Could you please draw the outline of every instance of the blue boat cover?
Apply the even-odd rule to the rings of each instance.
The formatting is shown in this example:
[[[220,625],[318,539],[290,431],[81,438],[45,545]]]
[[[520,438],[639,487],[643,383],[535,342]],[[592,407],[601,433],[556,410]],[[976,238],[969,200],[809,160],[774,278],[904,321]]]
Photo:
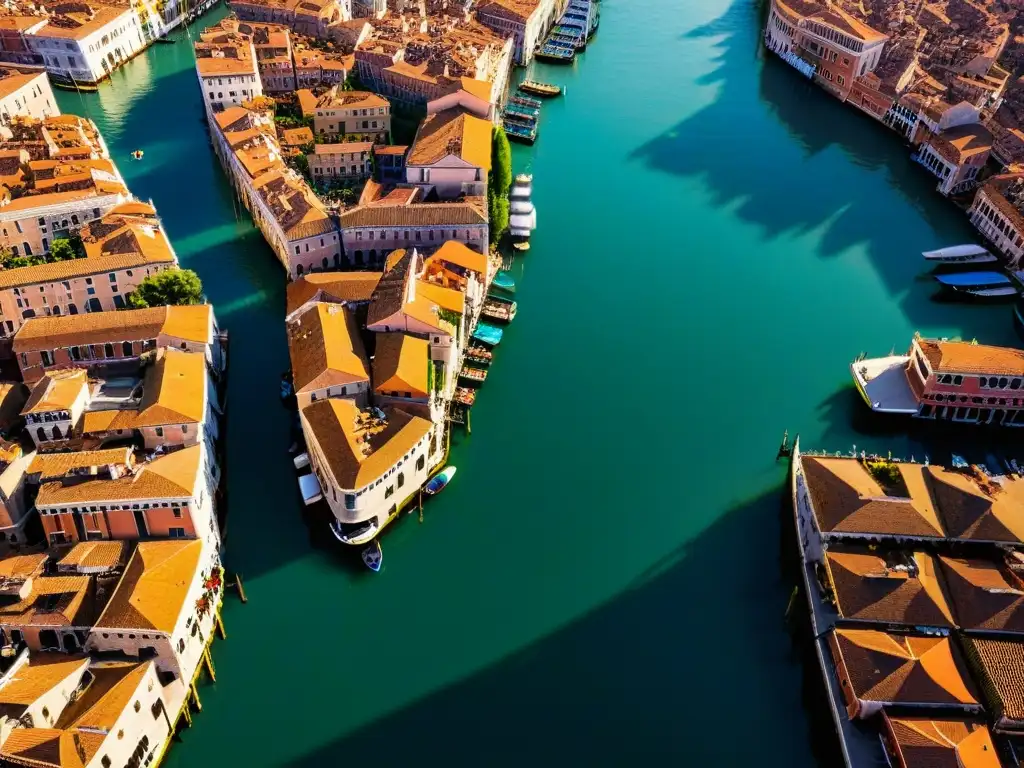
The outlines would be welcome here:
[[[941,284],[953,287],[973,287],[1006,285],[1011,283],[1010,278],[1002,273],[990,271],[955,273],[943,275],[937,275],[936,278]]]

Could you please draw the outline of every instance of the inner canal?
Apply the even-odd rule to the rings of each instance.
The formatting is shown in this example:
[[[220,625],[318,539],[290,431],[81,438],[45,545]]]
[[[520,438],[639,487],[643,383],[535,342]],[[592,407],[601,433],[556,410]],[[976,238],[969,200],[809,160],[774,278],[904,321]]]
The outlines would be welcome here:
[[[154,45],[91,95],[61,92],[61,109],[96,120],[133,193],[155,201],[183,266],[197,270],[231,340],[227,441],[228,504],[227,567],[244,577],[248,605],[229,598],[223,614],[229,638],[213,646],[219,681],[200,689],[204,710],[170,753],[167,765],[317,765],[364,761],[407,766],[443,758],[446,765],[627,765],[646,759],[690,765],[813,765],[812,739],[802,700],[802,669],[783,617],[795,581],[780,565],[783,466],[773,460],[784,429],[800,433],[804,447],[941,456],[948,447],[879,427],[865,415],[850,382],[848,364],[858,353],[905,349],[913,332],[1013,344],[1011,309],[936,303],[921,275],[920,251],[973,240],[973,232],[893,134],[839,104],[759,47],[760,8],[748,1],[603,0],[601,32],[573,67],[537,66],[531,75],[567,86],[566,97],[545,103],[537,145],[514,148],[515,170],[532,172],[539,224],[530,252],[514,264],[519,309],[473,410],[472,436],[455,433],[452,457],[459,478],[417,518],[406,516],[383,536],[386,569],[373,577],[304,516],[288,455],[290,419],[277,398],[280,373],[288,367],[283,318],[285,275],[233,197],[209,145],[188,35],[178,31],[173,45]],[[209,25],[226,13],[217,8],[192,27]]]

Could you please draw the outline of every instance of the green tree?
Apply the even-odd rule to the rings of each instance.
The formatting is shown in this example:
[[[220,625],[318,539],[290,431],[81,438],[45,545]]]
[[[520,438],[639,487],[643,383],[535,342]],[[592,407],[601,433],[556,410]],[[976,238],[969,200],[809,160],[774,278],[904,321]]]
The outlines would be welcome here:
[[[54,241],[51,246],[49,255],[51,261],[62,261],[75,259],[77,255],[71,242],[68,239],[62,238]]]
[[[202,303],[202,285],[198,276],[193,270],[169,269],[145,278],[127,298],[129,307],[134,309],[170,305],[188,305]]]
[[[492,143],[492,166],[489,182],[492,190],[503,196],[508,195],[512,182],[511,148],[504,127],[500,125],[493,128]]]
[[[507,197],[497,195],[492,191],[488,196],[488,207],[489,217],[490,239],[492,243],[498,242],[509,226],[509,201]]]

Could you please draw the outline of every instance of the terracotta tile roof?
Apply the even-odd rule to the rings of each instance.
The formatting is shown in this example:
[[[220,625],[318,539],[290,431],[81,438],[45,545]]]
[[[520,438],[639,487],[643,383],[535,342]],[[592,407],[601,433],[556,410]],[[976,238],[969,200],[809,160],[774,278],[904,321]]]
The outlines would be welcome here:
[[[185,603],[189,590],[200,567],[203,548],[202,540],[184,540],[152,541],[139,543],[113,595],[96,624],[97,628],[126,630],[130,629],[151,630],[167,633],[173,632],[182,613],[195,607]]]
[[[890,717],[888,713],[883,712],[883,717],[901,761],[893,768],[1002,768],[988,727],[983,723],[965,720]]]
[[[840,656],[848,674],[853,694],[860,700],[907,705],[978,705],[977,693],[958,652],[948,637],[898,635],[872,630],[833,629]]]
[[[539,0],[487,0],[475,7],[475,11],[478,16],[482,14],[495,16],[523,23],[541,6]]]
[[[382,97],[369,91],[347,91],[334,87],[316,100],[314,109],[363,108],[390,108],[390,103]]]
[[[0,758],[7,764],[29,768],[86,768],[80,755],[92,756],[99,751],[106,737],[102,734],[78,731],[36,728],[15,728],[0,749]]]
[[[420,125],[408,155],[407,163],[411,165],[432,165],[452,154],[470,165],[489,171],[491,167],[491,151],[492,125],[489,121],[477,117],[458,107],[429,115]]]
[[[206,404],[207,368],[204,354],[181,351],[173,348],[163,348],[158,351],[157,360],[146,369],[142,397],[138,409],[87,411],[83,416],[82,431],[86,434],[115,430],[128,430],[169,425],[198,424],[204,421]]]
[[[413,416],[397,408],[382,408],[387,418],[382,422],[367,411],[360,410],[352,400],[333,398],[312,403],[301,411],[306,437],[317,444],[339,489],[358,490],[379,479],[410,451],[416,443],[430,433],[431,423],[425,419]]]
[[[1024,721],[1024,638],[1006,639],[985,639],[967,634],[963,640],[966,655],[970,660],[989,709],[997,717],[1005,717],[1013,720]]]
[[[126,447],[112,449],[63,453],[37,454],[26,471],[30,474],[39,474],[41,480],[63,477],[75,470],[82,469],[99,468],[112,465],[127,467],[131,462],[131,449]]]
[[[339,386],[369,381],[368,367],[365,351],[353,313],[341,305],[318,302],[311,306],[287,326],[293,380],[296,391],[301,393],[333,386]]]
[[[886,497],[884,491],[857,460],[804,457],[803,467],[819,528],[826,533],[846,533],[925,537],[942,537],[944,532],[926,496],[906,499]],[[901,464],[901,473],[906,468]]]
[[[84,670],[89,662],[88,656],[46,652],[32,653],[26,664],[17,669],[7,683],[0,687],[0,704],[28,706],[34,703],[43,695],[71,676]]]
[[[96,4],[75,4],[67,3],[56,7],[75,10],[56,13],[49,17],[46,25],[33,34],[41,38],[52,38],[69,39],[81,41],[110,24],[132,13],[132,9],[125,7],[115,7]],[[124,18],[124,23],[131,24],[131,18]]]
[[[49,371],[35,384],[21,414],[38,413],[69,410],[88,386],[86,372],[82,369],[60,369]]]
[[[408,151],[408,146],[404,145],[375,145],[373,150],[376,155],[403,155]]]
[[[89,669],[93,677],[92,683],[72,702],[65,709],[54,726],[61,729],[84,728],[100,731],[111,731],[124,710],[132,703],[143,678],[153,662],[149,661],[140,663],[134,662],[94,662]]]
[[[415,250],[396,249],[388,257],[387,267],[372,295],[366,322],[367,326],[372,326],[385,320],[401,310],[406,301],[410,281],[415,270],[413,263],[416,254]]]
[[[368,152],[374,147],[373,142],[344,142],[340,143],[327,143],[317,144],[314,149],[314,154],[319,155],[352,154],[358,154],[362,152]]]
[[[201,467],[202,448],[200,444],[165,454],[137,468],[134,474],[115,479],[97,479],[67,484],[57,481],[45,483],[40,487],[36,501],[37,506],[42,507],[73,504],[111,502],[142,501],[153,499],[190,499]]]
[[[311,129],[305,125],[299,128],[285,129],[281,130],[281,144],[284,146],[301,146],[315,142],[314,136]]]
[[[429,266],[436,261],[443,261],[477,273],[482,276],[487,273],[488,257],[470,248],[461,242],[450,240],[425,259],[425,266]]]
[[[942,556],[940,562],[955,610],[958,624],[965,629],[996,630],[1011,632],[1024,632],[1024,586],[1015,575],[999,563],[977,559],[961,559]]]
[[[915,340],[935,373],[949,373],[991,375],[1024,376],[1024,350],[964,342],[923,339]]]
[[[1024,507],[1024,481],[1008,479],[1001,485],[991,483],[982,488],[975,479],[964,474],[932,466],[921,469],[943,525],[949,537],[973,540],[1018,543],[1024,542],[1024,519],[1019,512]]]
[[[17,353],[53,349],[79,345],[151,340],[162,334],[177,339],[198,343],[211,343],[212,312],[210,305],[199,305],[158,307],[145,309],[44,317],[27,320],[15,336],[14,349]]]
[[[32,580],[31,591],[25,598],[12,602],[0,604],[0,623],[15,626],[37,626],[44,627],[65,626],[88,627],[95,618],[94,592],[91,579],[86,576],[38,576]]]
[[[420,279],[417,283],[416,290],[418,294],[430,302],[444,309],[461,314],[465,314],[465,292]]]
[[[13,94],[20,89],[28,85],[43,73],[42,72],[26,73],[22,73],[12,70],[3,69],[0,75],[0,98],[5,98]]]
[[[373,363],[374,391],[380,393],[400,392],[414,398],[428,398],[428,366],[432,364],[429,358],[429,344],[425,339],[421,339],[401,333],[377,333],[376,338],[376,345]]]
[[[7,556],[0,560],[0,580],[7,579],[25,579],[40,573],[45,565],[48,557],[44,552],[35,554]]]
[[[970,124],[947,129],[930,139],[929,143],[943,158],[958,166],[973,156],[989,152],[992,148],[993,140],[991,132],[980,124]]]
[[[63,572],[82,572],[110,570],[126,564],[132,547],[128,541],[87,541],[75,544],[57,563],[58,571]]]
[[[486,216],[473,206],[467,203],[413,203],[405,205],[361,205],[340,214],[340,223],[343,228],[370,227],[447,227],[463,225],[479,225],[488,223]]]
[[[873,552],[832,547],[826,553],[826,565],[833,588],[839,614],[842,618],[917,626],[950,627],[955,625],[937,568],[935,558],[924,552],[886,557]]]
[[[380,272],[315,272],[303,276],[289,283],[286,288],[287,302],[287,315],[290,315],[312,299],[319,298],[326,301],[347,302],[368,302],[382,275]]]

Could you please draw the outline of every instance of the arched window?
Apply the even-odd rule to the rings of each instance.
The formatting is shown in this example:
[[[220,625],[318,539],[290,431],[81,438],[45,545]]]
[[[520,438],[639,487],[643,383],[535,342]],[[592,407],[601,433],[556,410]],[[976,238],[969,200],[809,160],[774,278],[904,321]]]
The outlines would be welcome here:
[[[125,357],[129,357],[133,355],[132,343],[128,341],[124,341],[122,345],[122,352]]]
[[[112,343],[106,343],[104,346],[104,351],[105,357],[109,359],[114,357],[114,349]]]
[[[47,436],[44,428],[40,426],[37,430],[37,436],[39,441],[43,442],[47,440]]]
[[[58,426],[54,426],[52,429],[53,439],[58,440],[62,438],[62,434]]]
[[[296,269],[297,273],[298,276],[302,276],[304,272],[303,265],[299,264]]]

